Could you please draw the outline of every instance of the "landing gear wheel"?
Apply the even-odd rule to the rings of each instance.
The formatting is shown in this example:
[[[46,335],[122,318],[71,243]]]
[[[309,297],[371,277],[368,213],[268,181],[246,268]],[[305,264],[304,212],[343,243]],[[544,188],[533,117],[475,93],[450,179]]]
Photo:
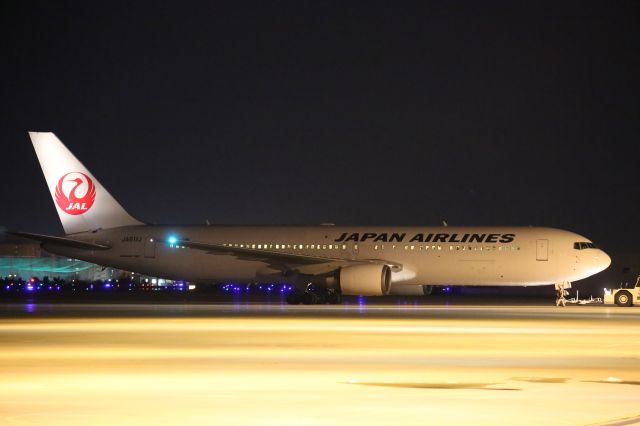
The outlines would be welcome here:
[[[319,295],[314,292],[308,291],[306,292],[305,292],[302,298],[302,302],[306,305],[309,305],[316,304],[320,303],[320,299]]]
[[[616,305],[623,307],[628,307],[632,306],[633,302],[633,299],[631,293],[625,290],[623,290],[616,293],[615,300]]]
[[[433,290],[433,285],[422,285],[422,289],[423,295],[428,296],[429,296],[432,294]]]
[[[342,294],[334,290],[330,290],[327,292],[326,299],[327,303],[332,304],[341,304],[342,302]]]
[[[288,293],[286,297],[287,304],[296,305],[301,303],[303,298],[303,295],[299,290],[295,289],[294,290]]]

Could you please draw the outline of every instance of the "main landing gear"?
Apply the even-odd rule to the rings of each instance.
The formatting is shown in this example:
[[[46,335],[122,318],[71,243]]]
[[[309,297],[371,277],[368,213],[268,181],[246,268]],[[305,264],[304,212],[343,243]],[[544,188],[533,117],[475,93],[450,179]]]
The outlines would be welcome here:
[[[341,293],[333,289],[319,288],[309,285],[304,292],[296,288],[287,294],[286,299],[288,304],[296,305],[301,303],[306,305],[319,304],[342,304],[342,297]]]

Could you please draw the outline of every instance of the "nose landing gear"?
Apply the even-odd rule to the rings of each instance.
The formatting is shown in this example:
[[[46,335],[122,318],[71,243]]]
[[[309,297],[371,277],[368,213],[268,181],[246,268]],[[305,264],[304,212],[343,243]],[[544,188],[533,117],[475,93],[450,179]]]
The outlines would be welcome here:
[[[556,306],[560,306],[565,307],[566,305],[566,301],[565,297],[569,294],[567,290],[565,289],[571,288],[571,283],[566,281],[564,282],[557,283],[556,282],[555,287],[557,293],[556,302]]]

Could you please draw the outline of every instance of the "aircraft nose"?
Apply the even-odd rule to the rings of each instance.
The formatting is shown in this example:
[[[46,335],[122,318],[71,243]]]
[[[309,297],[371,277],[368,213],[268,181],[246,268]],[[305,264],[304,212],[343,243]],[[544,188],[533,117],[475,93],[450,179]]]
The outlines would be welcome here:
[[[598,249],[598,253],[594,256],[594,262],[600,271],[604,270],[610,266],[611,262],[611,258],[603,251]]]

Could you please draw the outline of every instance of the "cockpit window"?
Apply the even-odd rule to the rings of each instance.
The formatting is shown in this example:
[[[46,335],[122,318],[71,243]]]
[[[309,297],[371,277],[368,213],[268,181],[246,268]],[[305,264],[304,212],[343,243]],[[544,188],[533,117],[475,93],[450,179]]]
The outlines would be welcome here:
[[[574,249],[579,250],[581,250],[591,248],[596,248],[596,247],[593,243],[589,242],[574,242]]]

